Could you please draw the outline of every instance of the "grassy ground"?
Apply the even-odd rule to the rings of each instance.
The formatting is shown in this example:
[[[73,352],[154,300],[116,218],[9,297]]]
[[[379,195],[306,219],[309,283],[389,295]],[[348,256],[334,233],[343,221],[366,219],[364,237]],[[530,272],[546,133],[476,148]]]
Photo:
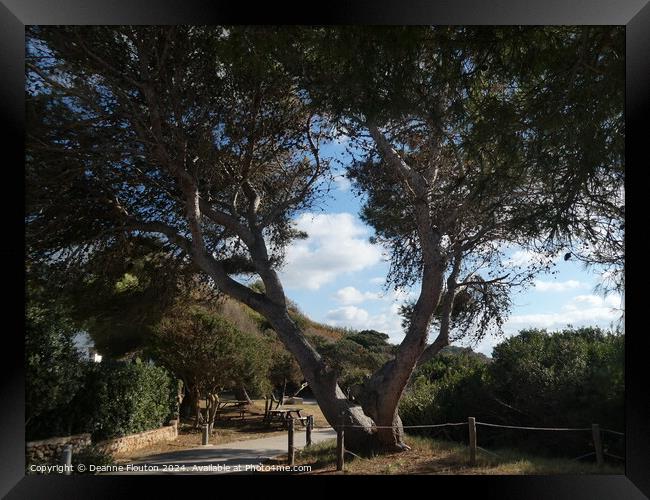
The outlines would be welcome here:
[[[286,432],[278,422],[270,426],[262,420],[264,413],[264,400],[253,400],[253,404],[248,407],[244,420],[240,418],[238,410],[229,408],[223,412],[220,418],[215,424],[209,443],[214,444],[220,444],[272,436],[276,434],[286,435]],[[126,453],[117,454],[113,457],[117,463],[123,463],[153,455],[194,448],[201,445],[202,435],[202,430],[194,428],[192,420],[183,420],[180,425],[178,437],[173,441],[159,443]],[[328,425],[318,405],[301,404],[303,405],[285,405],[294,408],[302,408],[304,416],[313,415],[316,426]]]
[[[601,468],[592,463],[575,461],[559,458],[551,459],[532,456],[518,451],[505,449],[491,450],[500,456],[491,455],[479,449],[475,467],[468,465],[469,454],[466,446],[448,442],[413,436],[409,436],[406,441],[412,449],[405,453],[396,453],[364,458],[358,458],[345,453],[345,474],[397,474],[500,475],[608,474],[624,474],[623,465],[606,465]],[[335,474],[336,454],[336,440],[329,440],[298,452],[296,456],[296,465],[311,465],[313,474]]]

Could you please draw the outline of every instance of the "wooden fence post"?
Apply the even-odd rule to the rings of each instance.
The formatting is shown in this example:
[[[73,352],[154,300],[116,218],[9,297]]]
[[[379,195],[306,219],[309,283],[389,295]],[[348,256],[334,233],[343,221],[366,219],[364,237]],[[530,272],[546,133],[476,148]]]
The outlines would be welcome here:
[[[63,451],[61,461],[65,468],[63,473],[66,475],[70,475],[72,471],[71,458],[72,460],[72,449],[71,445],[66,445]]]
[[[592,424],[592,432],[593,440],[596,456],[597,466],[602,466],[604,462],[603,457],[603,450],[602,445],[601,434],[599,424]]]
[[[469,437],[470,459],[470,465],[475,465],[476,463],[477,437],[476,434],[476,428],[475,417],[468,417]]]
[[[288,462],[290,466],[294,466],[295,461],[294,432],[295,428],[293,417],[289,417],[288,422]]]
[[[204,445],[204,446],[209,444],[209,424],[205,423],[204,425],[203,423],[202,434],[202,445]]]
[[[337,462],[336,471],[343,471],[344,469],[344,419],[342,415],[341,417],[339,427],[337,431]]]
[[[313,417],[313,415],[311,415],[307,417],[306,435],[306,447],[307,447],[311,446],[312,442]]]

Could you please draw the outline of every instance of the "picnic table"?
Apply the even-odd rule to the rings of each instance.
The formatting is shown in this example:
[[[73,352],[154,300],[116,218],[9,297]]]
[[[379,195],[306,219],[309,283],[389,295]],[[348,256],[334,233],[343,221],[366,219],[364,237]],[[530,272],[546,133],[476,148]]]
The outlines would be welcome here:
[[[246,410],[246,406],[249,406],[249,401],[243,400],[222,400],[217,402],[217,408],[215,416],[215,419],[218,419],[220,412],[229,406],[233,408],[239,408],[239,412],[242,419],[244,418],[244,414]]]
[[[289,420],[293,418],[300,421],[304,427],[306,424],[307,417],[302,415],[301,412],[304,409],[297,407],[284,407],[282,408],[272,409],[267,411],[266,420],[270,424],[275,420],[281,421],[284,426],[288,424]]]

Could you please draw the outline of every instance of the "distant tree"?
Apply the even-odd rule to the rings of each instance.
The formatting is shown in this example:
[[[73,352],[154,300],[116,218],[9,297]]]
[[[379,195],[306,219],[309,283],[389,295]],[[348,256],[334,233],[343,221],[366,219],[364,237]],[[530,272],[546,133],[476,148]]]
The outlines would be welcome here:
[[[196,412],[195,424],[198,425],[200,417],[199,401],[206,398],[210,403],[209,421],[213,420],[219,393],[227,388],[245,387],[259,393],[267,387],[270,359],[267,346],[267,341],[254,333],[240,331],[227,320],[207,310],[196,307],[188,309],[184,306],[166,315],[157,326],[149,339],[148,351],[152,357],[181,379],[188,391]]]
[[[388,341],[389,337],[387,334],[373,330],[363,330],[356,332],[352,332],[346,335],[346,338],[351,341],[355,342],[369,350],[380,353],[389,351],[392,346]]]
[[[384,353],[374,352],[345,336],[334,343],[328,343],[322,346],[320,350],[334,370],[336,370],[342,386],[347,389],[352,385],[363,382],[363,378],[370,375],[384,363],[388,360],[389,356]]]

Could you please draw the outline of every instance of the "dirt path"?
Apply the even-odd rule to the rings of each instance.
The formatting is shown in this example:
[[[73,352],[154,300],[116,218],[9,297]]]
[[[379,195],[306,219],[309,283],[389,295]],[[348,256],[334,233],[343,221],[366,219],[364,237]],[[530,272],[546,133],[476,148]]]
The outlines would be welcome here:
[[[112,472],[109,474],[137,474],[141,475],[160,474],[203,474],[226,473],[252,473],[257,472],[254,468],[261,465],[265,460],[287,453],[287,434],[277,435],[262,438],[214,445],[200,446],[195,448],[148,456],[122,465],[122,472]],[[316,443],[336,437],[336,432],[331,429],[314,429],[312,433],[312,443]],[[305,444],[305,432],[300,430],[295,433],[295,448],[302,448]]]

